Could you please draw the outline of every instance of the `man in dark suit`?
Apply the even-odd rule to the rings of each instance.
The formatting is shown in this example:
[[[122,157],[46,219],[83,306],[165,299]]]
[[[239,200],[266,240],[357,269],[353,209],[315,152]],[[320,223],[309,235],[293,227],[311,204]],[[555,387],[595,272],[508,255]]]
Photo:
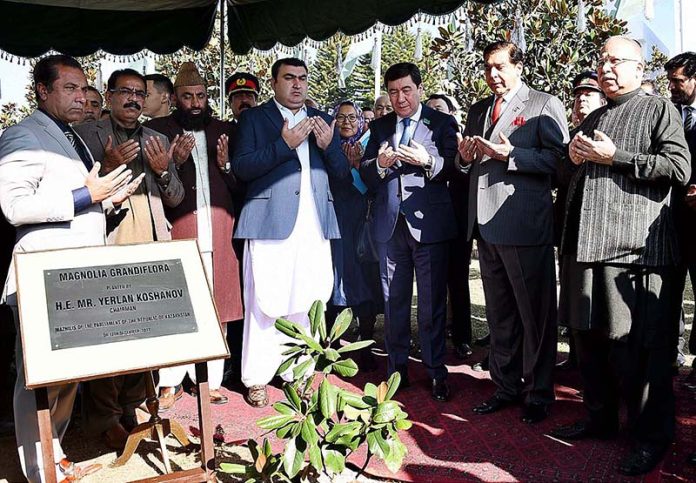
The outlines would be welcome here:
[[[244,336],[242,360],[242,381],[248,389],[247,402],[256,407],[264,406],[269,402],[266,387],[283,361],[284,343],[290,339],[275,328],[274,323],[280,316],[309,327],[308,311],[315,300],[328,301],[333,289],[333,269],[331,258],[330,239],[340,238],[328,176],[344,179],[349,177],[349,163],[341,149],[334,122],[329,115],[305,105],[308,87],[307,65],[300,59],[286,58],[277,61],[271,68],[274,98],[258,107],[243,111],[239,121],[232,164],[233,173],[247,185],[245,202],[234,237],[246,240],[243,268],[244,272]],[[292,378],[290,372],[280,375],[287,379]]]
[[[422,358],[432,381],[432,398],[443,402],[450,396],[446,381],[447,370],[444,364],[445,346],[446,296],[448,241],[456,236],[456,222],[446,182],[446,176],[453,166],[457,143],[456,138],[457,126],[454,118],[421,104],[423,89],[420,72],[415,64],[401,63],[391,66],[385,73],[385,83],[394,111],[374,121],[370,127],[371,134],[360,169],[361,176],[370,189],[376,192],[374,234],[379,247],[381,276],[385,305],[385,328],[386,344],[389,357],[388,373],[401,372],[403,387],[408,385],[407,366],[409,351],[410,317],[414,268],[418,292],[418,319]]]
[[[694,169],[696,165],[696,52],[684,52],[671,59],[665,64],[672,101],[682,115],[682,121],[684,126],[685,136],[691,156],[692,173],[686,190],[676,190],[676,198],[674,206],[675,214],[675,222],[679,235],[682,260],[679,278],[685,284],[687,271],[692,282],[692,286],[696,286],[696,173]],[[696,354],[696,337],[692,328],[689,344],[689,349],[692,354]],[[694,365],[690,377],[696,379],[696,365]]]
[[[512,42],[494,42],[483,51],[486,83],[495,94],[471,106],[459,152],[461,165],[470,171],[469,219],[468,236],[477,238],[487,315],[491,336],[490,371],[497,388],[495,395],[473,409],[476,414],[488,414],[499,410],[524,397],[525,407],[521,420],[533,424],[547,417],[550,405],[554,400],[552,370],[555,363],[557,338],[556,309],[556,286],[553,245],[552,179],[568,138],[564,107],[556,97],[530,89],[522,82],[523,54]]]

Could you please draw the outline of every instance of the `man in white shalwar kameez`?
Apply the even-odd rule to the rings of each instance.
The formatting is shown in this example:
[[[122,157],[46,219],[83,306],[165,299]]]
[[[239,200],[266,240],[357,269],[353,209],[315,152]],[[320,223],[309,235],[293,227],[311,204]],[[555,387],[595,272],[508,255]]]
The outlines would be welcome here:
[[[242,381],[249,390],[247,400],[251,405],[260,407],[268,403],[266,387],[283,361],[284,344],[289,339],[273,327],[276,319],[282,317],[308,327],[309,322],[307,313],[315,300],[327,301],[333,289],[333,273],[329,239],[340,237],[327,176],[349,179],[349,163],[341,151],[333,120],[325,113],[305,106],[308,85],[306,65],[300,59],[289,58],[277,60],[272,69],[273,99],[259,107],[247,110],[241,115],[232,166],[236,176],[247,183],[247,194],[235,236],[246,240],[243,271],[245,311],[242,365]]]

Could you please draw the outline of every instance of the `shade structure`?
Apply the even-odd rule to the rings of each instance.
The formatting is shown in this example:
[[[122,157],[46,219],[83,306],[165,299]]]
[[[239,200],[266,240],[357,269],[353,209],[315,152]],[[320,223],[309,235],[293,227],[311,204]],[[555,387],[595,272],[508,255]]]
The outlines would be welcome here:
[[[444,15],[454,11],[468,0],[262,0],[233,3],[229,10],[228,33],[231,48],[235,53],[242,54],[246,53],[252,48],[263,50],[271,49],[278,42],[288,46],[296,45],[307,37],[317,41],[325,40],[340,31],[348,35],[353,35],[363,32],[378,22],[392,26],[403,24],[419,12],[431,15]],[[471,0],[477,3],[492,4],[501,0]]]
[[[52,50],[76,56],[85,56],[101,50],[116,55],[130,55],[145,49],[160,54],[172,53],[185,46],[198,51],[207,44],[213,31],[218,0],[0,0],[0,49],[17,56],[36,57]],[[418,12],[433,15],[445,15],[463,5],[468,0],[226,0],[228,7],[228,35],[233,51],[240,54],[248,53],[252,47],[266,51],[279,43],[290,46],[295,45],[308,37],[316,41],[325,40],[338,31],[351,35],[363,32],[378,22],[393,26],[405,22]],[[501,0],[469,0],[481,3],[495,3]]]

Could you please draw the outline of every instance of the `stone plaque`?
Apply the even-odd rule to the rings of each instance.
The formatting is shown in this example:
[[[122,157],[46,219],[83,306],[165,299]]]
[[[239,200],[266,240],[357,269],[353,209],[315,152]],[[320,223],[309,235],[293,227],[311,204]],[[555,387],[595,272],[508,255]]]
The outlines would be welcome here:
[[[194,332],[198,331],[181,259],[170,259],[141,263],[131,263],[48,270],[43,271],[46,294],[48,320],[52,350],[59,350]]]

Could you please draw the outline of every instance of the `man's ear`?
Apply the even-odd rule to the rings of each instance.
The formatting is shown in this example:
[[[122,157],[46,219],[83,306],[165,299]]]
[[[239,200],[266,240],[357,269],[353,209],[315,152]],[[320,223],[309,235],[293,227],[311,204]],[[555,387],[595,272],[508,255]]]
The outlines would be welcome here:
[[[46,85],[42,83],[38,83],[36,87],[36,90],[38,94],[38,96],[41,101],[46,101],[49,90]]]

